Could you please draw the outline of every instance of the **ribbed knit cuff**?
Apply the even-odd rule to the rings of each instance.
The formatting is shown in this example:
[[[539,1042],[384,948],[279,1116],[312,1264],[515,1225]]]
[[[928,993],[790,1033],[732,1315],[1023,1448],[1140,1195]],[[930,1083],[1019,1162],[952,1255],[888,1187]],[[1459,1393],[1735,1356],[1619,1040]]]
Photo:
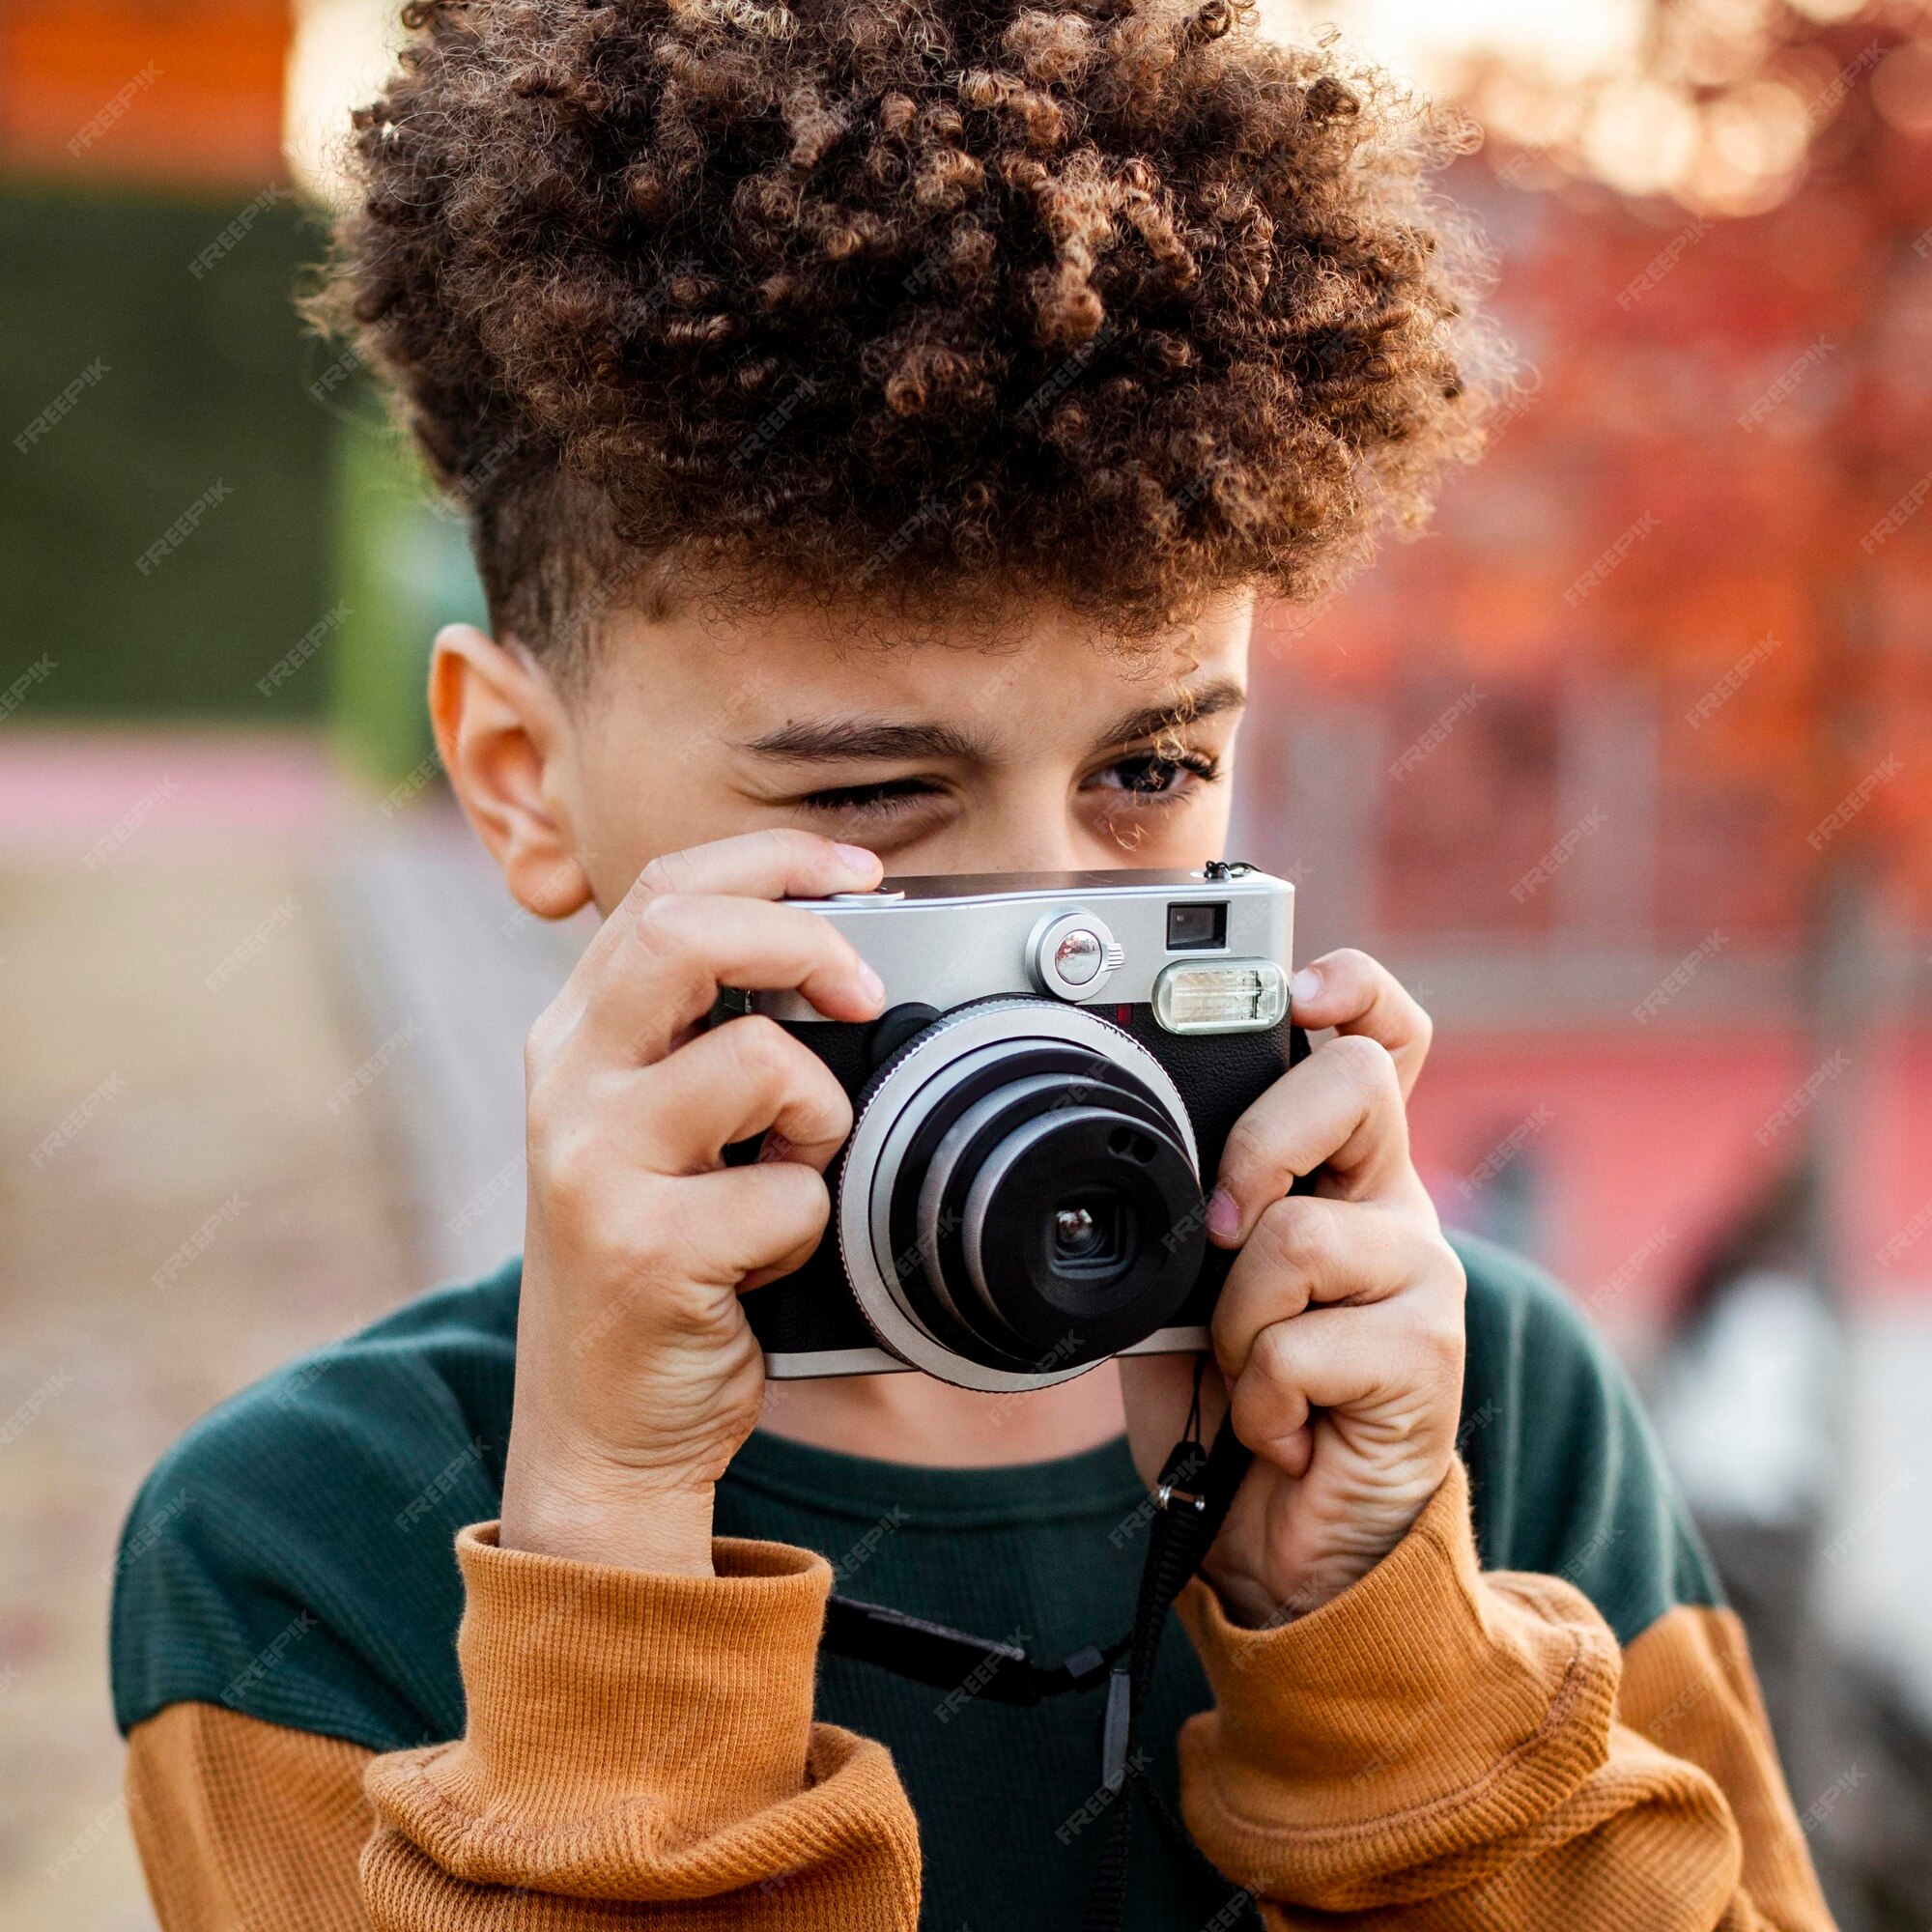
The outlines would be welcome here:
[[[1466,1476],[1459,1461],[1401,1543],[1363,1578],[1309,1615],[1269,1632],[1234,1626],[1208,1586],[1193,1582],[1178,1605],[1215,1690],[1216,1711],[1190,1724],[1183,1754],[1198,1778],[1188,1803],[1217,1812],[1221,1835],[1256,1841],[1280,1833],[1339,1841],[1377,1824],[1469,1807],[1449,1842],[1538,1817],[1580,1782],[1605,1757],[1620,1663],[1614,1637],[1581,1593],[1553,1578],[1480,1576],[1470,1523]]]
[[[506,1808],[529,1820],[580,1818],[602,1804],[649,1795],[669,1836],[699,1838],[798,1794],[806,1784],[817,1647],[832,1573],[822,1557],[781,1545],[716,1538],[713,1577],[674,1577],[499,1548],[494,1522],[463,1530],[456,1548],[469,1597],[458,1646],[468,1703],[467,1768],[483,1809]]]

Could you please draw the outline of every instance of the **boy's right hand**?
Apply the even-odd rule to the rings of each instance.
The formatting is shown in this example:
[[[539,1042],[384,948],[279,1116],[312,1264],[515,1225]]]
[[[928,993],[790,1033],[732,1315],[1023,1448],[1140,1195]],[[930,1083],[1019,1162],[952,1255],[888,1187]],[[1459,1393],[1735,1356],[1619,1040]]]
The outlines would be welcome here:
[[[827,1018],[863,1022],[881,1010],[881,984],[830,922],[774,899],[872,889],[882,870],[874,854],[803,832],[770,831],[736,837],[652,861],[593,939],[560,994],[532,1029],[526,1048],[528,1198],[514,1405],[500,1527],[501,1547],[676,1574],[709,1576],[712,1489],[760,1415],[764,1370],[738,1293],[801,1265],[821,1236],[831,1210],[822,1172],[851,1128],[850,1100],[824,1064],[770,1019],[753,1014],[703,1029],[720,986],[798,990]],[[723,1147],[774,1129],[757,1165],[724,1168]]]

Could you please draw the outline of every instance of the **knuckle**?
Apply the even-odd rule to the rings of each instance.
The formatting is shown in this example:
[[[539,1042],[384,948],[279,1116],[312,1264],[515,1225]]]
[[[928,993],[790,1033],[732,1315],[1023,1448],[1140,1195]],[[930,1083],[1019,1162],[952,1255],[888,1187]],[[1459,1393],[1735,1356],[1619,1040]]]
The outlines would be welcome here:
[[[1429,1367],[1444,1374],[1459,1373],[1466,1350],[1466,1331],[1463,1307],[1462,1269],[1459,1264],[1435,1272],[1415,1303],[1409,1323],[1412,1340]]]
[[[1408,1340],[1417,1382],[1425,1388],[1445,1388],[1454,1383],[1459,1383],[1465,1350],[1463,1333],[1460,1323],[1453,1325],[1431,1319],[1410,1331]]]
[[[1445,1297],[1444,1304],[1429,1323],[1432,1350],[1438,1360],[1459,1370],[1466,1353],[1467,1334],[1463,1307],[1460,1294],[1452,1298]]]
[[[690,853],[684,849],[657,856],[645,865],[639,876],[638,885],[650,899],[686,893],[692,890],[696,876],[696,868]]]
[[[546,1145],[557,1136],[570,1114],[567,1086],[547,1044],[537,1039],[534,1030],[525,1047],[526,1125],[527,1144],[533,1149]]]
[[[1321,1050],[1331,1055],[1332,1063],[1372,1098],[1379,1098],[1400,1091],[1396,1068],[1389,1050],[1378,1041],[1364,1035],[1339,1035]]]
[[[1288,1379],[1292,1364],[1292,1348],[1287,1322],[1276,1321],[1264,1328],[1256,1338],[1249,1358],[1249,1367],[1269,1382]]]
[[[1266,1159],[1268,1144],[1266,1129],[1255,1119],[1252,1112],[1240,1118],[1230,1131],[1224,1145],[1221,1168],[1224,1177],[1238,1182]]]
[[[781,1206],[788,1207],[807,1230],[811,1231],[823,1226],[830,1212],[830,1193],[823,1176],[816,1170],[795,1163],[779,1163],[769,1165],[773,1187],[779,1193]]]
[[[1259,1218],[1251,1241],[1260,1240],[1268,1259],[1284,1269],[1310,1272],[1323,1251],[1326,1217],[1320,1210],[1323,1204],[1312,1197],[1285,1196],[1269,1204]]]
[[[819,1093],[824,1114],[824,1129],[828,1137],[842,1142],[850,1135],[854,1122],[850,1097],[828,1070],[821,1069],[823,1078]]]
[[[734,1018],[720,1030],[728,1043],[740,1073],[764,1086],[777,1085],[795,1071],[798,1054],[804,1051],[769,1015],[754,1013]]]
[[[831,1209],[830,1194],[822,1176],[815,1170],[797,1162],[763,1163],[758,1170],[762,1215],[769,1233],[759,1245],[773,1257],[815,1241],[829,1222]]]
[[[533,1098],[538,1089],[544,1082],[551,1061],[551,1029],[547,1014],[539,1017],[526,1035],[523,1051],[523,1062],[526,1094]]]
[[[557,1131],[559,1112],[551,1079],[540,1070],[528,1074],[526,1085],[526,1151],[533,1156],[552,1143]]]
[[[1251,1448],[1264,1444],[1267,1438],[1270,1413],[1274,1406],[1275,1392],[1262,1377],[1243,1374],[1236,1383],[1230,1398],[1230,1421],[1237,1436]]]
[[[1209,1337],[1217,1364],[1225,1374],[1239,1368],[1239,1349],[1245,1336],[1245,1324],[1238,1320],[1233,1296],[1224,1294],[1218,1302],[1209,1321]]]
[[[557,1058],[575,1024],[575,1009],[566,1004],[568,989],[537,1015],[527,1030],[524,1041],[524,1064],[526,1085],[534,1083]]]
[[[1327,953],[1321,962],[1325,972],[1332,971],[1338,976],[1365,981],[1386,976],[1385,970],[1369,954],[1357,948],[1345,947]]]
[[[594,1219],[602,1190],[593,1138],[582,1133],[555,1134],[541,1150],[531,1149],[530,1165],[533,1184],[541,1194],[548,1208],[582,1229]]]
[[[638,911],[634,928],[636,937],[652,951],[662,953],[678,951],[689,943],[692,927],[688,901],[676,894],[651,897]]]
[[[594,1262],[596,1268],[613,1273],[629,1284],[642,1288],[655,1281],[654,1255],[650,1240],[638,1220],[627,1214],[620,1214],[606,1195],[600,1192],[579,1202],[573,1225],[574,1246],[580,1255]]]

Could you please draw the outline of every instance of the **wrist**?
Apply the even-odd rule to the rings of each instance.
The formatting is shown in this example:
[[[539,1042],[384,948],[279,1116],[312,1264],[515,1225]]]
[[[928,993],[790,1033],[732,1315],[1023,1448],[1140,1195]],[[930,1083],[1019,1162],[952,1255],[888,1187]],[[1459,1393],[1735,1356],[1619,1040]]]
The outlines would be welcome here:
[[[715,1576],[711,1548],[715,1485],[702,1476],[561,1464],[519,1457],[513,1440],[506,1473],[498,1544],[504,1548],[666,1575],[703,1577]]]
[[[1276,1629],[1322,1608],[1367,1577],[1404,1542],[1440,1482],[1416,1499],[1392,1499],[1379,1508],[1368,1509],[1322,1539],[1321,1548],[1292,1551],[1249,1550],[1244,1558],[1203,1565],[1204,1578],[1210,1584],[1230,1624],[1255,1633]]]
[[[1203,1566],[1203,1579],[1209,1585],[1229,1624],[1243,1631],[1264,1632],[1277,1629],[1322,1607],[1366,1574],[1366,1568],[1341,1573],[1325,1566],[1319,1573],[1304,1571],[1277,1581],[1242,1571],[1215,1571]]]

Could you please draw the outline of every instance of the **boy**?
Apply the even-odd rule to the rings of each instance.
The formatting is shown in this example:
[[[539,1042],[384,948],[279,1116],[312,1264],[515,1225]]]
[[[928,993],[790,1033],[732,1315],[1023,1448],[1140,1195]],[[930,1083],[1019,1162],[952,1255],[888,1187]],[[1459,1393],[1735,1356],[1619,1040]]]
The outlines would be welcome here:
[[[874,1017],[880,988],[828,924],[782,903],[908,873],[1195,866],[1220,853],[1255,596],[1309,594],[1385,515],[1418,521],[1432,474],[1476,437],[1461,270],[1419,185],[1424,128],[1375,79],[1262,42],[1227,0],[1106,0],[1085,7],[834,0],[795,12],[754,0],[414,0],[404,70],[357,125],[363,205],[341,239],[332,299],[399,389],[429,460],[470,511],[497,637],[456,628],[438,639],[430,700],[449,781],[523,905],[554,918],[595,902],[605,923],[527,1046],[529,1198],[522,1267],[429,1297],[216,1411],[170,1455],[134,1509],[115,1609],[114,1662],[134,1827],[166,1927],[1039,1927],[1075,1921],[1107,1839],[1093,1690],[1015,1710],[817,1651],[832,1567],[855,1593],[1057,1660],[1127,1627],[1147,1531],[1146,1484],[1183,1427],[1194,1365],[1135,1359],[1018,1398],[979,1396],[911,1375],[788,1385],[770,1403],[740,1300],[812,1250],[850,1106],[822,1065],[758,1017],[702,1028],[719,986],[796,988],[832,1019]],[[1215,1179],[1209,1236],[1236,1251],[1203,1389],[1209,1430],[1226,1413],[1256,1460],[1158,1657],[1133,1773],[1181,1813],[1198,1851],[1142,1826],[1125,1903],[1133,1926],[1683,1927],[1828,1924],[1760,1711],[1747,1656],[1628,1392],[1558,1294],[1505,1256],[1444,1238],[1407,1154],[1403,1105],[1428,1049],[1428,1021],[1382,968],[1342,952],[1296,975],[1295,1016],[1335,1036],[1252,1106]],[[759,1163],[724,1168],[723,1147],[763,1134]]]

